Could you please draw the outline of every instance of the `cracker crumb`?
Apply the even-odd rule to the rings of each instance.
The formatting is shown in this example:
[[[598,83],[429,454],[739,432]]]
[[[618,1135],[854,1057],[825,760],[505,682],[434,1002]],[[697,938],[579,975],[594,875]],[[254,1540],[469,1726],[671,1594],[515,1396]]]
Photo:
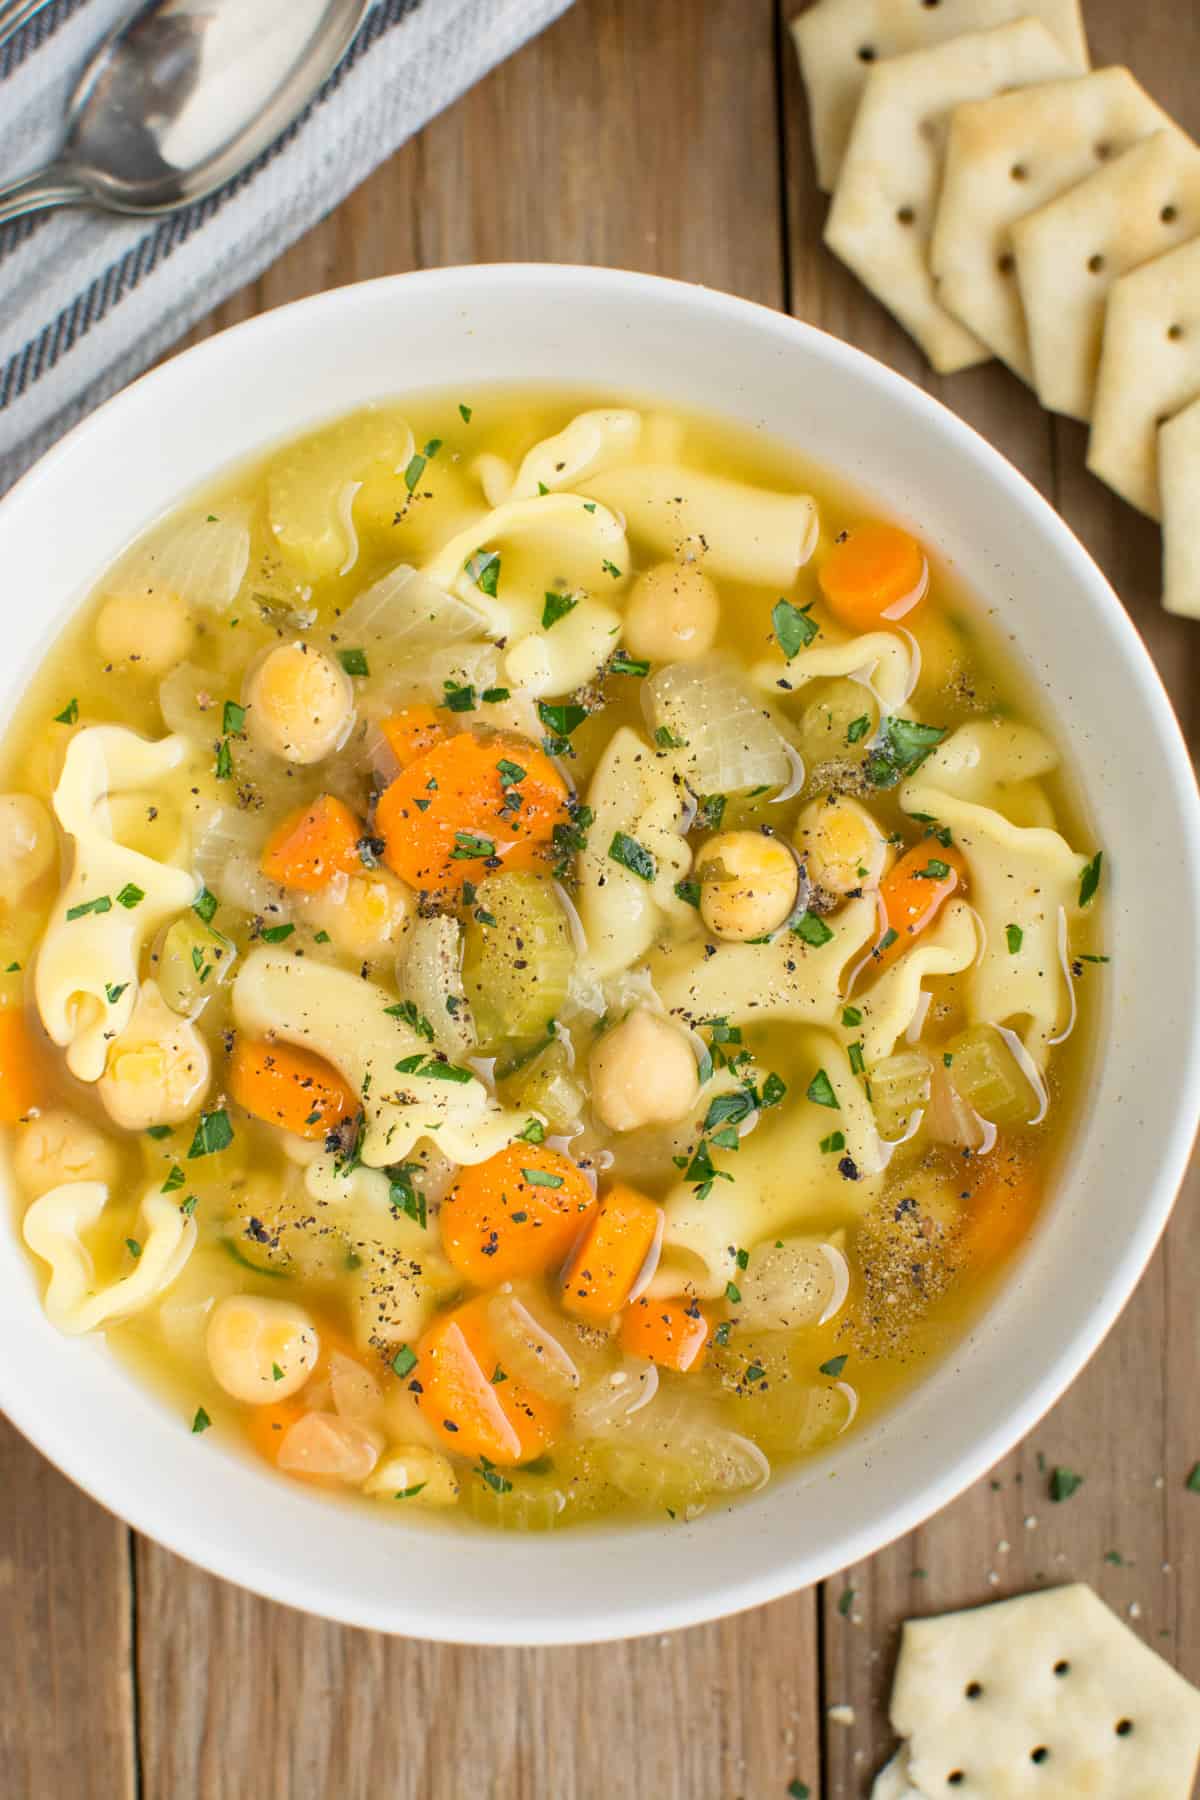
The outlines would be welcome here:
[[[990,1586],[995,1586],[999,1584],[1000,1577],[995,1570],[988,1571],[987,1581]]]
[[[839,1703],[828,1707],[827,1716],[831,1722],[849,1727],[854,1725],[856,1721],[856,1715],[853,1707],[844,1703]]]
[[[1138,1601],[1131,1601],[1128,1607],[1128,1615],[1131,1619],[1136,1620],[1142,1616],[1142,1610]]]
[[[1038,1518],[1034,1515],[1026,1515],[1023,1521],[1024,1527],[1028,1532],[1037,1529],[1038,1525]]]
[[[1005,1555],[1009,1553],[1011,1549],[1011,1545],[1009,1541],[1005,1539],[1001,1539],[996,1545],[997,1553],[1001,1555]]]

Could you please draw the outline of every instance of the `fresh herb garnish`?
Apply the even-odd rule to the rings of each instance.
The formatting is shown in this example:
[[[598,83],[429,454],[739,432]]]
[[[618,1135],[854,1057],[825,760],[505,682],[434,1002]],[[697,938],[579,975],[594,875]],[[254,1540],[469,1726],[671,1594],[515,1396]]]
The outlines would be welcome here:
[[[698,909],[700,905],[701,893],[700,883],[692,879],[684,879],[674,885],[674,893],[682,902]]]
[[[464,831],[456,831],[454,845],[451,855],[451,860],[467,860],[486,859],[495,856],[495,845],[493,840]]]
[[[848,1004],[842,1011],[842,1025],[850,1030],[862,1024],[863,1015],[861,1010]]]
[[[563,1184],[563,1177],[550,1172],[534,1168],[522,1168],[520,1172],[522,1177],[529,1185],[554,1189],[560,1188]]]
[[[448,711],[462,714],[476,709],[475,689],[471,684],[461,685],[448,679],[443,683],[444,697],[442,703]]]
[[[458,403],[458,409],[461,417],[466,424],[471,421],[473,410],[470,406],[464,403]]]
[[[575,609],[579,602],[579,594],[545,591],[541,622],[543,630],[548,630]]]
[[[214,769],[215,779],[223,781],[233,779],[233,766],[231,750],[227,739],[222,738],[217,745]]]
[[[840,1130],[834,1132],[820,1141],[819,1149],[824,1153],[833,1153],[842,1151],[845,1147],[845,1136]]]
[[[192,1143],[188,1152],[188,1158],[193,1159],[216,1153],[226,1148],[232,1143],[234,1135],[226,1110],[222,1108],[209,1113],[201,1113]]]
[[[501,1495],[512,1491],[513,1482],[498,1471],[493,1463],[481,1453],[479,1461],[473,1472],[477,1473],[491,1490]]]
[[[609,858],[622,866],[642,881],[649,882],[654,880],[656,873],[656,862],[651,852],[626,832],[618,831],[614,835],[608,850]]]
[[[848,1360],[848,1354],[844,1353],[833,1357],[819,1366],[819,1373],[834,1379],[840,1377]]]
[[[72,697],[60,714],[54,715],[54,722],[59,722],[71,726],[77,722],[79,715],[79,706],[77,697]]]
[[[238,736],[244,734],[246,710],[244,706],[232,701],[228,700],[224,703],[222,730],[226,736]]]
[[[417,1363],[418,1359],[416,1354],[407,1343],[401,1343],[391,1361],[390,1366],[398,1378],[402,1379],[409,1375]]]
[[[622,649],[617,649],[608,662],[608,672],[613,675],[623,675],[637,677],[648,676],[651,666],[649,661],[632,657]]]
[[[129,985],[129,983],[114,984],[106,982],[105,987],[106,998],[109,1004],[116,1004]]]
[[[933,858],[926,865],[924,869],[915,872],[915,878],[933,880],[942,880],[950,875],[950,866],[942,860]]]
[[[211,1418],[203,1407],[198,1407],[194,1415],[191,1427],[192,1434],[201,1434],[211,1426]]]
[[[720,831],[726,807],[726,796],[722,794],[702,796],[699,802],[694,828],[704,830]]]
[[[824,1068],[820,1068],[813,1077],[807,1090],[807,1097],[810,1102],[831,1109],[840,1110],[840,1104],[830,1079]]]
[[[530,1118],[526,1125],[518,1135],[518,1141],[523,1141],[535,1145],[543,1144],[546,1135],[545,1128],[541,1121],[536,1118]]]
[[[1018,953],[1021,948],[1024,934],[1022,928],[1015,924],[1009,923],[1004,930],[1009,953],[1014,955]]]
[[[416,1187],[412,1179],[414,1172],[420,1172],[421,1165],[414,1162],[406,1162],[387,1169],[389,1181],[389,1203],[395,1216],[407,1216],[425,1230],[427,1223],[427,1204],[425,1194]]]
[[[396,1017],[411,1027],[417,1035],[432,1043],[434,1034],[432,1025],[411,1000],[405,1000],[384,1008],[386,1016]]]
[[[1082,873],[1080,881],[1079,902],[1080,907],[1086,907],[1094,897],[1099,887],[1104,852],[1098,851],[1093,859],[1087,864]]]
[[[471,557],[465,565],[465,571],[481,592],[492,599],[497,596],[501,567],[501,559],[498,553],[493,552],[489,553],[481,550]]]
[[[771,616],[774,633],[784,655],[789,660],[798,654],[799,650],[811,644],[818,634],[819,626],[811,616],[811,602],[804,607],[799,607],[782,597],[774,605]]]
[[[270,944],[283,942],[295,932],[295,926],[291,922],[274,926],[260,928],[259,936],[263,942]]]
[[[338,659],[344,671],[351,676],[365,677],[369,675],[369,665],[365,650],[359,647],[338,650]]]
[[[602,558],[601,565],[603,571],[614,579],[619,579],[623,573],[610,559]]]
[[[68,923],[89,914],[104,914],[110,912],[112,905],[112,899],[105,894],[88,901],[80,903],[68,909],[65,916]]]
[[[890,717],[884,721],[877,744],[868,757],[864,766],[867,779],[876,787],[889,788],[897,784],[901,778],[913,772],[947,735],[947,728],[936,727],[900,717]]]
[[[792,927],[792,932],[810,947],[819,948],[833,939],[834,932],[819,915],[805,911]]]
[[[854,744],[861,740],[869,731],[871,722],[869,715],[863,714],[851,722],[847,729],[847,744]]]
[[[676,736],[667,726],[658,726],[654,732],[654,740],[657,747],[664,750],[684,747],[686,740]]]
[[[193,903],[192,910],[206,923],[210,923],[217,909],[218,903],[217,899],[206,887],[202,887],[200,893]],[[125,899],[124,894],[129,890],[125,890],[118,897],[122,904],[128,906],[134,905],[138,902]],[[143,898],[142,892],[138,890],[138,899]]]

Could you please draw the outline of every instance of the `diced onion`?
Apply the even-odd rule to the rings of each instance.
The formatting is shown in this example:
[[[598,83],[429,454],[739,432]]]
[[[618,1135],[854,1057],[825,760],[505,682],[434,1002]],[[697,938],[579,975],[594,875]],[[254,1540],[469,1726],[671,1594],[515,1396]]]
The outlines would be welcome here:
[[[562,1343],[541,1325],[526,1305],[511,1292],[499,1292],[488,1304],[488,1324],[500,1363],[505,1372],[528,1384],[551,1400],[564,1401],[572,1397],[581,1384],[579,1370]]]
[[[644,684],[643,699],[653,731],[664,729],[683,745],[676,753],[689,785],[698,795],[739,793],[756,787],[785,788],[794,779],[794,761],[787,742],[760,697],[753,694],[734,670],[719,660],[705,659],[691,664],[669,664]]]
[[[382,1388],[371,1373],[355,1360],[338,1351],[333,1351],[330,1360],[329,1379],[333,1405],[339,1417],[371,1423],[381,1409],[383,1398]]]
[[[445,590],[427,576],[407,564],[399,564],[359,594],[338,622],[338,641],[352,646],[384,647],[391,651],[408,650],[425,643],[440,645],[483,636],[488,626],[481,612]]]
[[[324,1412],[310,1411],[302,1415],[284,1434],[280,1442],[276,1460],[278,1467],[288,1472],[327,1477],[353,1484],[361,1483],[373,1470],[380,1451],[380,1440],[359,1422]]]
[[[655,1397],[659,1386],[659,1373],[656,1365],[627,1358],[619,1369],[606,1374],[584,1388],[575,1403],[573,1419],[576,1430],[583,1436],[601,1437],[624,1428],[630,1419]]]
[[[241,587],[250,556],[250,532],[244,515],[237,507],[220,516],[193,516],[156,531],[122,562],[111,585],[136,593],[159,592],[175,596],[187,606],[203,607],[216,612],[226,612]]]
[[[453,1061],[460,1061],[475,1047],[474,1025],[462,978],[462,931],[456,920],[445,916],[415,919],[409,933],[405,950],[397,968],[397,980],[401,993],[414,1004],[432,1028],[436,1047]]]
[[[359,549],[358,536],[353,514],[354,501],[362,485],[361,481],[348,481],[341,487],[336,506],[336,513],[347,543],[347,554],[337,572],[341,577],[352,571],[358,559]]]

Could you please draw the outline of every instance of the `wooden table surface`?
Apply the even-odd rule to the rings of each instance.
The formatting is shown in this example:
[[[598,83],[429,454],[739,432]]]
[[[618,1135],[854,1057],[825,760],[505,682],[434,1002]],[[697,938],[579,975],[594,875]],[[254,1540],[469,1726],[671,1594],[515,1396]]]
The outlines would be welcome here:
[[[545,1800],[783,1800],[796,1780],[826,1798],[863,1795],[892,1744],[885,1713],[897,1622],[911,1614],[967,1604],[1074,1577],[1087,1580],[1189,1678],[1200,1682],[1200,1499],[1184,1482],[1200,1451],[1200,1350],[1195,1283],[1200,1261],[1200,1174],[1194,1169],[1165,1241],[1107,1345],[1030,1439],[949,1509],[863,1566],[751,1614],[687,1632],[605,1647],[543,1651],[451,1649],[348,1630],[271,1605],[211,1578],[129,1531],[78,1492],[0,1420],[0,1795],[11,1800]],[[1032,478],[1099,559],[1144,635],[1194,745],[1200,743],[1200,628],[1159,611],[1159,533],[1085,473],[1082,429],[1042,413],[1030,393],[996,364],[947,380],[933,379],[907,338],[820,245],[825,203],[813,181],[803,96],[785,26],[794,0],[579,0],[567,16],[408,144],[326,220],[196,335],[329,286],[421,266],[524,259],[603,263],[689,278],[787,309],[865,348],[948,401]],[[1096,63],[1125,62],[1185,127],[1200,135],[1200,9],[1190,0],[1084,0]],[[1050,1504],[1043,1463],[1082,1471],[1085,1485],[1067,1504]],[[829,1717],[848,1704],[853,1725]]]

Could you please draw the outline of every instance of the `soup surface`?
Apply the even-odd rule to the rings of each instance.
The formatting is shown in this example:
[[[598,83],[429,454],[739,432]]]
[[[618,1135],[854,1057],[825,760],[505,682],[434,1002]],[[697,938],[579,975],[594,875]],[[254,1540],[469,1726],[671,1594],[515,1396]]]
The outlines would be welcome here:
[[[243,469],[157,526],[107,572],[40,674],[7,741],[0,811],[0,1103],[24,1239],[46,1279],[45,1308],[63,1332],[105,1332],[198,1435],[215,1426],[292,1480],[515,1530],[561,1526],[616,1512],[680,1519],[744,1493],[869,1417],[960,1332],[1032,1225],[1069,1125],[1101,955],[1093,919],[1101,859],[1083,839],[1052,734],[1027,714],[982,605],[961,595],[914,535],[878,517],[833,477],[721,425],[595,397],[494,390],[360,412]]]

